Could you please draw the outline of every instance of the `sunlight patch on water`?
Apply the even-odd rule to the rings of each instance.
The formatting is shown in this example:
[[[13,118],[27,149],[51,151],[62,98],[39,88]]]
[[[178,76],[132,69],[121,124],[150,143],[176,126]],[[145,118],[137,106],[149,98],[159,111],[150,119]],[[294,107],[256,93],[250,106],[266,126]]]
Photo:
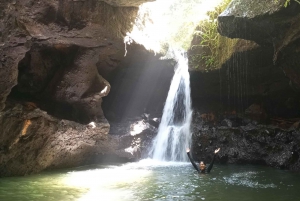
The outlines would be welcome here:
[[[119,185],[139,182],[143,180],[143,178],[152,173],[148,170],[139,169],[141,170],[120,167],[120,168],[107,169],[103,169],[89,170],[77,172],[72,172],[68,173],[68,174],[64,181],[66,185],[75,187],[86,188],[90,188],[108,186],[114,186]]]
[[[105,201],[121,201],[130,200],[134,200],[134,199],[131,192],[127,190],[120,190],[116,191],[115,189],[107,189],[96,188],[92,189],[87,193],[77,200],[80,201],[88,201],[101,200],[105,197]]]
[[[0,200],[11,201],[75,201],[97,201],[95,200],[116,201],[149,200],[216,200],[229,201],[236,200],[245,201],[254,200],[258,201],[273,200],[279,201],[294,200],[298,200],[300,195],[299,189],[300,183],[300,174],[265,167],[249,166],[214,166],[213,171],[209,174],[197,174],[190,163],[176,162],[163,162],[150,159],[146,159],[139,162],[133,163],[121,164],[112,166],[104,165],[97,165],[80,167],[68,172],[48,172],[30,176],[20,177],[2,178],[0,184]]]
[[[78,201],[95,200],[105,197],[106,200],[133,200],[134,192],[127,186],[136,185],[140,185],[147,180],[152,173],[150,170],[142,169],[133,169],[129,166],[124,165],[120,167],[110,167],[103,169],[87,170],[85,171],[69,172],[64,180],[65,185],[69,187],[81,189],[86,189],[86,192]]]
[[[125,200],[135,200],[135,194],[133,186],[139,187],[140,186],[144,186],[145,183],[148,183],[153,173],[152,169],[160,167],[172,167],[185,166],[189,164],[184,162],[164,162],[156,160],[150,159],[145,159],[135,163],[128,163],[121,166],[110,166],[104,169],[99,169],[80,171],[73,172],[69,172],[63,180],[64,184],[69,187],[79,189],[84,192],[82,196],[77,201],[85,201],[96,200],[100,197],[105,197],[106,201],[114,200],[112,201]]]

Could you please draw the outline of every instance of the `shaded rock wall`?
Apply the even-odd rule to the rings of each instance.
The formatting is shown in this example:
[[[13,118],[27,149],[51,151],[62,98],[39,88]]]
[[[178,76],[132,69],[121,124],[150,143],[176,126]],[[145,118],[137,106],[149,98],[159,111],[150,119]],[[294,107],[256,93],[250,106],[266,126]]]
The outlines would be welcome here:
[[[149,52],[142,46],[133,44],[128,47],[128,54],[120,64],[123,68],[118,68],[113,72],[109,78],[107,78],[111,85],[111,90],[107,97],[104,98],[103,107],[106,117],[109,121],[116,122],[135,117],[140,116],[144,113],[151,114],[152,117],[161,117],[163,108],[174,72],[175,61],[171,60],[160,60],[160,55],[155,55]]]
[[[102,71],[109,71],[117,66],[124,54],[124,46],[121,36],[131,29],[131,23],[135,18],[138,8],[132,7],[113,7],[103,2],[94,0],[84,1],[57,1],[53,0],[48,2],[27,0],[29,1],[7,1],[1,4],[4,9],[0,11],[2,16],[0,24],[1,47],[0,51],[1,59],[1,100],[1,109],[3,109],[6,98],[16,84],[13,95],[24,97],[42,106],[52,102],[53,107],[44,109],[50,111],[54,108],[62,108],[66,106],[70,115],[64,118],[81,122],[87,122],[104,118],[101,108],[102,97],[108,94],[110,87],[109,83],[98,73]],[[52,114],[60,117],[64,112]]]
[[[281,69],[274,65],[272,61],[273,55],[273,47],[252,46],[250,41],[247,48],[247,43],[236,46],[236,50],[229,60],[224,63],[221,69],[204,73],[203,72],[191,71],[191,92],[193,103],[193,107],[201,113],[208,113],[213,112],[216,116],[225,114],[236,113],[244,114],[245,110],[253,104],[261,105],[268,117],[295,118],[300,116],[300,99],[299,94],[289,85],[289,80]],[[268,123],[266,117],[264,123]]]
[[[291,81],[291,85],[298,90],[300,86],[299,83],[299,46],[300,30],[299,26],[300,18],[300,4],[293,0],[287,7],[283,7],[285,0],[273,1],[244,1],[234,0],[222,14],[218,18],[219,23],[218,28],[220,34],[232,38],[241,38],[255,41],[256,42],[261,45],[273,47],[274,52],[273,59],[273,63],[280,67]]]
[[[109,124],[105,118],[101,106],[103,97],[109,93],[110,85],[107,80],[115,68],[120,67],[120,63],[124,58],[125,49],[122,37],[130,30],[139,8],[135,7],[115,7],[98,0],[70,1],[51,0],[46,2],[33,0],[19,1],[1,1],[0,6],[0,130],[0,176],[23,175],[38,172],[45,169],[69,167],[115,159],[125,161],[139,159],[143,150],[142,141],[147,139],[143,133],[132,135],[126,131],[123,137],[107,135],[110,128]],[[137,6],[137,0],[129,5]],[[95,127],[87,123],[94,121]]]
[[[191,72],[191,79],[193,103],[196,108],[193,125],[193,152],[196,159],[209,161],[215,148],[222,147],[217,160],[222,163],[263,164],[285,169],[299,170],[299,125],[300,105],[298,72],[299,66],[299,21],[300,5],[293,0],[287,8],[283,6],[285,1],[247,1],[233,0],[222,14],[218,17],[220,34],[231,38],[240,38],[255,41],[259,46],[253,48],[247,44],[243,47],[236,46],[233,54],[220,70],[207,73]]]
[[[275,126],[258,125],[257,122],[244,118],[238,118],[236,117],[231,120],[227,118],[227,123],[219,126],[213,126],[206,123],[202,124],[198,122],[198,127],[193,127],[193,133],[194,131],[192,149],[195,160],[204,160],[210,163],[214,150],[218,147],[222,148],[217,157],[217,161],[223,163],[248,164],[255,164],[266,165],[282,169],[299,170],[300,164],[300,157],[299,159],[300,148],[299,144],[300,138],[299,130],[295,129],[296,128],[285,130],[286,129],[281,129]],[[196,118],[201,119],[196,114]]]
[[[223,13],[220,14],[218,18],[218,30],[221,35],[231,38],[241,38],[254,41],[259,44],[264,45],[271,45],[278,42],[283,39],[284,35],[288,32],[291,25],[294,20],[298,18],[299,10],[299,6],[295,1],[291,1],[291,5],[286,8],[284,6],[285,0],[271,1],[266,0],[260,1],[256,0],[252,1],[248,0],[244,1],[238,0],[233,0],[228,6]]]

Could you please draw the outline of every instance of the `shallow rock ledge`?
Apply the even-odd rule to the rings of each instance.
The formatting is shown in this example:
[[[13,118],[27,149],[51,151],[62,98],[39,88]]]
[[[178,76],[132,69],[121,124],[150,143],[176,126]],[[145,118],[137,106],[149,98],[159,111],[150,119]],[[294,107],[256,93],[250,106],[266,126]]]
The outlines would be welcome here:
[[[32,174],[47,169],[52,169],[81,166],[81,165],[114,161],[131,161],[141,158],[141,150],[140,145],[143,141],[143,132],[136,135],[117,136],[107,135],[111,127],[105,119],[100,123],[92,123],[85,125],[70,121],[57,119],[49,115],[45,112],[39,109],[32,103],[23,103],[25,104],[8,105],[7,108],[0,113],[0,176],[10,176]]]

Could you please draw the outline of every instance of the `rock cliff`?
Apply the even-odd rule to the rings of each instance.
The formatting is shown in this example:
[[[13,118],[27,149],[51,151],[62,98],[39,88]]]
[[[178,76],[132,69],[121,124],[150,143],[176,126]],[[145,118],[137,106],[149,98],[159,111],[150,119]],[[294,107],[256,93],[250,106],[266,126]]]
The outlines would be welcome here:
[[[121,66],[121,62],[124,58],[125,49],[123,41],[126,32],[130,31],[138,10],[138,5],[147,1],[119,0],[115,1],[81,0],[53,0],[47,1],[25,0],[6,0],[0,2],[0,131],[0,148],[1,152],[0,163],[0,176],[21,175],[37,172],[46,169],[68,167],[103,161],[113,158],[126,161],[140,158],[143,133],[134,135],[129,134],[131,130],[122,132],[123,136],[109,135],[110,126],[105,117],[101,106],[103,97],[109,94],[111,86],[107,80],[115,69]]]
[[[245,45],[237,44],[231,57],[225,62],[220,70],[204,74],[197,72],[192,73],[191,78],[193,101],[197,100],[200,114],[195,113],[193,143],[195,158],[202,159],[211,156],[215,147],[222,147],[218,158],[220,162],[229,163],[243,163],[264,164],[281,168],[299,170],[299,117],[300,113],[299,80],[299,50],[300,32],[299,28],[300,4],[293,0],[287,7],[284,6],[285,0],[271,1],[247,1],[233,0],[226,9],[218,18],[218,29],[220,34],[227,37],[244,39],[248,40]],[[203,93],[197,93],[204,87]],[[253,46],[254,41],[257,45]],[[199,77],[203,78],[202,82]]]

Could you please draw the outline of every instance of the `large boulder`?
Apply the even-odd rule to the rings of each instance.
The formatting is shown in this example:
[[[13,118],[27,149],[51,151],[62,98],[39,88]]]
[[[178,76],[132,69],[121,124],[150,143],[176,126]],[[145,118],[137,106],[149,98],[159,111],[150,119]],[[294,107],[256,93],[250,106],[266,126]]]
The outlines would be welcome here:
[[[87,164],[116,161],[131,161],[140,159],[143,153],[147,153],[147,148],[156,130],[146,122],[142,121],[132,122],[128,130],[123,130],[116,135],[108,135],[110,128],[108,122],[81,124],[71,121],[58,119],[37,108],[35,104],[30,102],[20,104],[10,102],[4,110],[0,114],[0,176],[9,176],[31,174],[47,169],[52,169],[81,166]]]
[[[247,1],[233,0],[222,14],[218,18],[219,23],[218,26],[218,30],[220,34],[231,38],[241,38],[255,41],[260,45],[272,47],[274,52],[272,60],[274,64],[282,69],[286,75],[291,80],[290,84],[295,91],[300,92],[300,73],[299,69],[300,61],[299,56],[300,24],[299,26],[300,18],[300,5],[297,1],[292,1],[286,6],[284,6],[286,0],[271,1],[245,0]]]
[[[254,41],[259,44],[270,45],[277,42],[277,41],[282,40],[286,33],[289,31],[295,20],[299,18],[298,14],[299,14],[300,5],[293,1],[291,1],[291,5],[284,7],[285,0],[271,1],[265,0],[261,1],[257,0],[248,0],[244,1],[240,0],[233,0],[224,11],[218,17],[218,30],[221,35],[226,36],[230,38],[241,38]]]

